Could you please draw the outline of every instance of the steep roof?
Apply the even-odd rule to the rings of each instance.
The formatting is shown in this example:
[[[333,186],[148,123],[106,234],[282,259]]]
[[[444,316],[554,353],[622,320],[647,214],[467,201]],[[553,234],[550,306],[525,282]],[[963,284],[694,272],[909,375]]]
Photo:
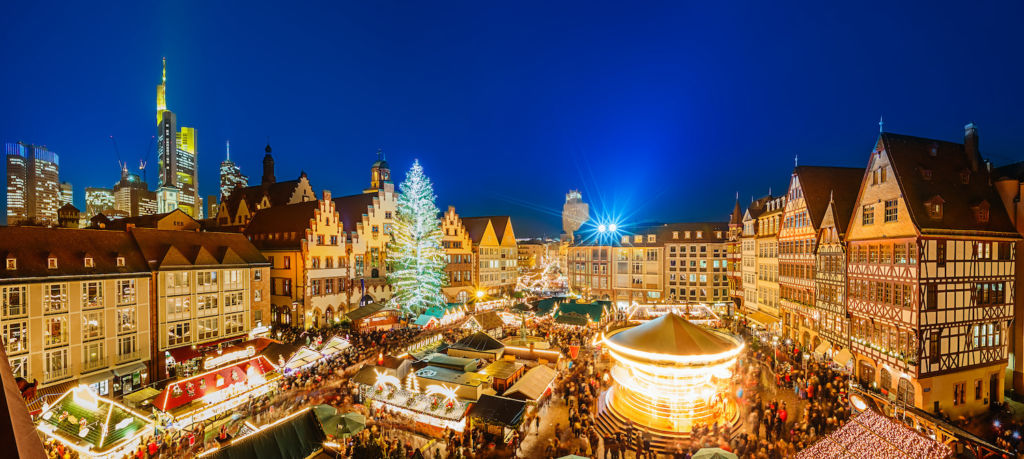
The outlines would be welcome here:
[[[339,214],[339,218],[343,226],[343,231],[350,233],[357,231],[357,223],[362,222],[362,216],[367,214],[370,206],[373,205],[373,198],[378,196],[377,192],[371,192],[334,198],[335,208]]]
[[[719,354],[740,347],[738,343],[724,335],[713,332],[694,324],[674,313],[669,313],[637,326],[616,332],[607,338],[610,342],[633,350],[651,353],[678,356]]]
[[[851,194],[851,189],[853,195],[852,199],[856,199],[856,195],[864,176],[864,168],[808,166],[799,166],[794,169],[794,174],[798,178],[813,229],[820,228],[821,222],[829,203],[830,196],[837,193],[841,196],[847,196]]]
[[[272,206],[287,204],[300,183],[301,175],[299,179],[277,182],[267,185],[257,185],[240,188],[235,189],[226,200],[229,211],[232,215],[237,212],[239,204],[242,200],[245,200],[250,210],[254,210],[257,203],[261,201],[264,195],[267,196]]]
[[[0,269],[0,280],[42,277],[139,273],[149,273],[149,268],[130,233],[104,230],[30,227],[0,227],[0,258],[16,258],[16,270]],[[51,255],[57,258],[58,269],[48,269],[48,259]],[[85,267],[85,259],[87,255],[93,259],[93,267]],[[117,267],[117,256],[125,257],[124,267]]]
[[[461,339],[451,346],[450,347],[454,349],[461,349],[483,351],[502,349],[504,345],[490,336],[482,332],[477,332]]]
[[[262,249],[297,248],[305,234],[305,230],[310,227],[310,219],[314,218],[315,212],[319,207],[319,201],[314,200],[293,204],[275,206],[262,209],[256,212],[251,221],[244,231],[245,236],[250,236],[253,244]],[[280,239],[252,237],[261,234],[274,234],[282,232],[286,237]],[[293,238],[286,236],[293,232],[298,236]]]
[[[483,330],[490,330],[503,328],[504,322],[498,314],[497,311],[489,311],[481,313],[477,313],[469,318],[480,325]]]
[[[775,197],[768,195],[757,199],[751,202],[751,203],[747,208],[747,212],[751,218],[755,219],[761,215],[766,210],[768,202],[775,198]]]
[[[212,260],[221,265],[238,265],[238,257],[246,264],[268,265],[267,260],[245,236],[239,233],[195,232],[133,228],[130,232],[151,268],[155,269],[165,266],[197,266],[208,265],[207,261]]]
[[[739,200],[738,195],[735,203],[734,208],[731,214],[729,224],[742,224],[742,212]]]
[[[983,232],[1008,237],[1020,237],[1001,203],[1001,199],[991,182],[990,175],[978,157],[974,160],[980,165],[973,171],[963,144],[890,133],[881,133],[875,149],[884,149],[887,153],[913,221],[923,234],[961,234],[965,232]],[[942,219],[931,219],[924,204],[935,196],[940,196],[944,202]],[[990,207],[988,221],[984,223],[975,222],[973,207],[978,205],[985,200]],[[963,183],[961,173],[969,177],[968,183]],[[930,179],[926,178],[922,170],[930,171]]]
[[[853,214],[856,204],[862,178],[855,183],[835,183],[831,193],[832,220],[838,235],[842,235],[846,232]]]
[[[486,232],[488,224],[492,224],[490,217],[463,217],[462,220],[465,227],[470,238],[474,244],[479,244]],[[495,233],[497,236],[497,231],[495,228]],[[500,242],[500,237],[498,237],[498,238]]]
[[[546,365],[537,365],[529,370],[502,395],[506,397],[536,401],[540,399],[545,393],[557,374],[557,371]]]

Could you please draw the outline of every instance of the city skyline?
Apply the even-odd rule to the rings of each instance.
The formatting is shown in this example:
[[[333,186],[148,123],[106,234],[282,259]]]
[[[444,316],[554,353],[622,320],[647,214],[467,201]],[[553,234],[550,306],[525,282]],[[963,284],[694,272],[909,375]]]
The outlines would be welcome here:
[[[235,143],[234,160],[249,177],[258,174],[267,137],[275,149],[280,176],[293,177],[306,170],[315,189],[345,194],[360,190],[377,148],[382,148],[397,170],[405,170],[416,157],[435,178],[439,202],[468,215],[510,214],[527,235],[557,235],[564,192],[579,188],[594,215],[611,214],[648,221],[724,221],[737,190],[743,202],[784,186],[795,156],[801,164],[854,167],[876,139],[878,117],[884,116],[887,131],[955,141],[963,124],[976,122],[983,137],[981,152],[998,166],[1020,159],[1023,94],[1017,86],[1024,64],[1002,58],[1021,35],[1011,24],[1021,5],[993,5],[964,10],[947,3],[924,11],[902,6],[857,5],[840,11],[821,5],[800,10],[747,8],[738,11],[713,5],[649,5],[624,11],[601,3],[585,13],[558,7],[543,14],[529,5],[502,15],[458,5],[396,11],[381,6],[357,5],[315,12],[261,4],[244,12],[222,4],[207,11],[210,17],[233,17],[234,21],[192,21],[188,38],[168,33],[192,18],[172,8],[132,5],[117,11],[69,8],[52,18],[29,5],[15,5],[12,16],[30,18],[2,32],[10,58],[37,70],[1,76],[4,99],[18,107],[52,106],[59,112],[89,112],[75,123],[55,122],[51,111],[29,108],[0,114],[0,140],[43,144],[63,158],[61,180],[75,185],[75,205],[83,209],[85,187],[111,187],[120,176],[110,134],[118,140],[121,159],[134,165],[144,155],[149,164],[146,181],[156,188],[156,151],[151,147],[154,82],[159,82],[160,58],[167,57],[172,88],[167,104],[199,132],[199,197],[217,194],[224,141]],[[29,42],[27,29],[44,17],[52,35]],[[483,191],[497,178],[508,186]],[[346,26],[334,36],[334,19]],[[326,175],[319,165],[338,164]],[[692,198],[706,194],[721,197],[713,200]]]

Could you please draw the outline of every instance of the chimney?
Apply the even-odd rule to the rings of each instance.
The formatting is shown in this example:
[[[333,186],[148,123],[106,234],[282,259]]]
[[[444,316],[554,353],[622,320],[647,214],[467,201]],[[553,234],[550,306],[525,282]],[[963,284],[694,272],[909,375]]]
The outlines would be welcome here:
[[[978,138],[976,124],[970,123],[965,126],[964,141],[964,148],[966,156],[972,172],[977,172],[979,164]]]

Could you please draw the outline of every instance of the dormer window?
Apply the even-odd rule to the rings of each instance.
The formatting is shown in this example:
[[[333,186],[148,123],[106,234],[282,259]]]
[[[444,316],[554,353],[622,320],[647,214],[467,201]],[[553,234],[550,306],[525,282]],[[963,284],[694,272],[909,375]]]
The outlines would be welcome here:
[[[960,177],[961,183],[966,185],[970,183],[970,170],[966,169],[965,169],[960,172]]]
[[[987,201],[982,200],[982,202],[972,207],[972,209],[976,223],[981,224],[988,223],[989,219],[989,211],[990,207]]]
[[[629,237],[628,235],[624,235],[623,237],[622,235],[622,240],[621,242],[625,244],[625,243],[629,243]]]
[[[688,239],[692,236],[691,235],[690,231],[685,231],[684,236],[687,240]]]
[[[920,172],[923,180],[931,180],[932,178],[932,173],[931,169],[924,168],[920,168]]]
[[[678,239],[679,237],[679,232],[677,231],[673,231],[672,234],[672,238],[674,239]]]
[[[937,220],[941,220],[943,217],[943,208],[944,200],[939,196],[937,195],[925,202],[925,205],[929,218]]]
[[[94,259],[91,257],[88,257],[88,256],[84,258],[84,266],[88,268],[90,268],[94,267]]]
[[[48,269],[57,269],[58,265],[56,257],[50,256],[52,257],[48,257],[47,262]]]
[[[119,267],[124,267],[125,265],[125,258],[122,256],[118,256],[116,259],[116,266]]]
[[[656,241],[656,236],[652,234],[650,234],[649,236],[648,234],[647,241],[649,243],[655,243]]]
[[[17,268],[17,259],[13,257],[10,257],[6,258],[6,269],[9,270],[16,270]]]
[[[696,237],[697,239],[701,239],[703,237],[702,235],[702,231],[697,231],[696,233]]]

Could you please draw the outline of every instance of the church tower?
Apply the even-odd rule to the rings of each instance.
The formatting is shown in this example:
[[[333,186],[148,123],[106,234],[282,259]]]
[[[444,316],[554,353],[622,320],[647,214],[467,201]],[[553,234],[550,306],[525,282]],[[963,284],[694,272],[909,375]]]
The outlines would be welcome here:
[[[384,184],[390,184],[391,182],[389,165],[385,159],[384,153],[379,149],[377,152],[377,161],[371,166],[371,179],[370,188],[364,190],[364,193],[376,192],[384,187]]]

